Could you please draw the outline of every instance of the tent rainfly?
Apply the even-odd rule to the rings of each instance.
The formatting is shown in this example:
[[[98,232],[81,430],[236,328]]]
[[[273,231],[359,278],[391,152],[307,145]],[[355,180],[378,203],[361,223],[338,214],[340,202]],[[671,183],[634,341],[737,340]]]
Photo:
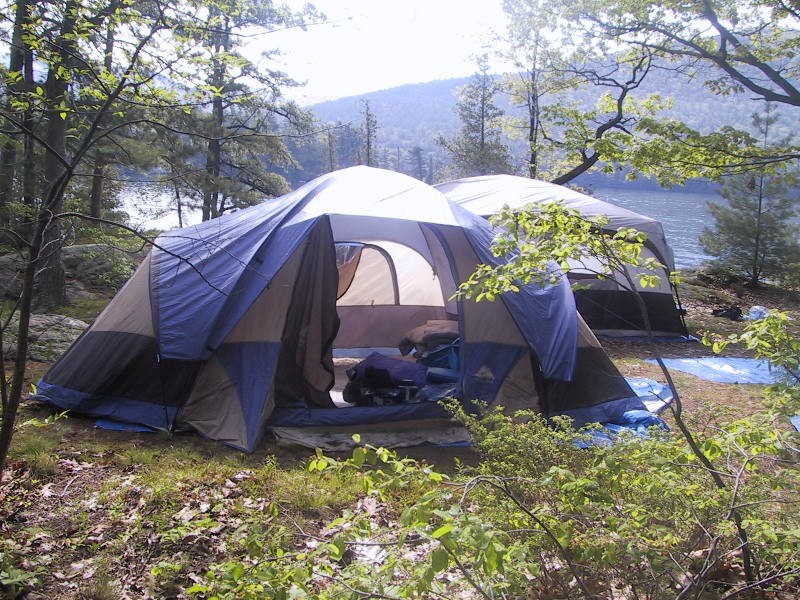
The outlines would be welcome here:
[[[329,395],[334,383],[333,350],[395,347],[409,330],[433,319],[454,321],[460,338],[456,395],[464,401],[480,400],[513,409],[525,407],[549,415],[604,406],[620,411],[643,406],[578,315],[567,281],[544,288],[530,287],[491,303],[452,299],[457,286],[481,263],[495,261],[488,249],[494,232],[486,220],[448,201],[442,193],[406,175],[368,167],[354,167],[320,176],[285,196],[207,222],[162,234],[133,276],[87,330],[40,380],[37,398],[80,414],[164,430],[187,428],[245,451],[253,451],[271,426],[290,424],[352,424],[354,433],[362,423],[406,422],[449,414],[435,402],[388,406],[337,407]]]
[[[556,184],[513,175],[490,175],[449,181],[435,186],[451,200],[474,213],[488,218],[507,205],[512,209],[520,209],[528,205],[559,201],[567,207],[577,210],[586,217],[605,216],[609,220],[603,231],[614,233],[620,228],[633,228],[648,235],[642,258],[653,257],[665,267],[659,273],[660,283],[657,287],[637,288],[645,304],[652,332],[658,337],[688,337],[678,296],[669,276],[674,269],[674,257],[659,221]],[[647,329],[636,299],[621,274],[598,278],[588,258],[583,264],[577,264],[567,273],[570,281],[577,284],[575,294],[578,310],[589,326],[597,335],[614,337],[646,335]],[[631,266],[630,273],[637,283],[636,269]]]

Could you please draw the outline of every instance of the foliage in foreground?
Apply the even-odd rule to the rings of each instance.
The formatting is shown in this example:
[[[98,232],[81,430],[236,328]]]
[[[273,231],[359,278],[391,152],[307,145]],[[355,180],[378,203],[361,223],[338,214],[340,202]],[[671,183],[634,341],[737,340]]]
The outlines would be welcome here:
[[[312,472],[358,472],[364,489],[360,502],[312,536],[297,531],[239,559],[215,565],[187,591],[200,598],[402,598],[423,597],[460,598],[607,598],[617,594],[637,598],[724,597],[742,587],[739,540],[729,518],[734,505],[745,515],[762,588],[797,591],[800,568],[800,513],[792,498],[798,483],[797,451],[765,414],[732,423],[703,438],[703,450],[723,466],[723,475],[733,484],[722,490],[715,486],[681,438],[655,430],[647,439],[632,435],[615,443],[586,446],[594,431],[573,432],[565,422],[554,427],[535,414],[519,413],[513,419],[496,410],[479,422],[466,418],[485,461],[474,471],[452,479],[382,448],[358,447],[349,460],[337,461],[320,453],[308,466]],[[412,484],[419,491],[396,513],[390,510],[392,493]]]
[[[761,318],[748,324],[742,333],[725,336],[706,334],[703,341],[712,347],[715,352],[722,352],[729,344],[740,344],[752,352],[756,358],[767,360],[772,368],[777,369],[782,375],[776,383],[767,387],[765,394],[767,407],[776,413],[785,417],[800,415],[800,342],[791,323],[792,319],[787,312],[774,311]]]
[[[704,598],[747,597],[739,536],[731,517],[734,508],[743,517],[760,590],[774,591],[774,600],[797,597],[800,585],[797,435],[775,420],[778,408],[793,415],[797,390],[789,381],[770,389],[770,410],[727,424],[701,427],[698,443],[728,485],[717,487],[682,437],[656,429],[647,439],[631,435],[612,445],[587,445],[596,431],[574,432],[563,423],[546,423],[536,415],[520,412],[513,419],[497,410],[478,421],[462,415],[483,458],[480,466],[449,476],[383,449],[360,447],[345,461],[318,454],[301,469],[280,467],[271,459],[193,451],[187,439],[174,446],[168,443],[97,446],[84,434],[80,451],[59,449],[55,440],[70,433],[69,419],[27,420],[21,423],[13,460],[14,475],[0,489],[0,597],[15,597],[24,590],[40,590],[54,597],[337,598]],[[796,365],[799,341],[785,334],[780,313],[747,325],[742,342],[761,345],[775,364]]]
[[[796,436],[779,425],[780,412],[767,411],[695,434],[677,409],[672,412],[681,436],[654,429],[646,437],[620,436],[615,443],[602,443],[593,429],[574,433],[567,422],[553,424],[528,411],[509,416],[498,409],[478,420],[462,414],[484,459],[475,471],[451,480],[378,448],[359,448],[349,461],[339,462],[321,455],[310,465],[314,472],[358,470],[364,480],[366,509],[348,511],[321,530],[311,543],[295,538],[293,559],[265,562],[252,555],[244,568],[239,560],[215,566],[189,592],[202,597],[255,598],[264,593],[289,598],[443,597],[512,598],[726,598],[764,592],[797,593],[800,570],[800,512],[793,497],[798,481]],[[541,247],[549,243],[546,254],[563,262],[574,252],[605,256],[611,269],[639,263],[637,250],[644,241],[625,229],[613,237],[589,236],[593,223],[583,221],[574,236],[557,235],[577,216],[557,206],[547,207],[546,218],[525,213],[511,214],[508,247],[500,246],[496,253],[519,257],[507,271],[477,272],[466,288],[489,299],[539,277],[546,283],[549,273],[535,260]],[[773,359],[797,369],[798,346],[787,342],[785,323],[753,325],[738,341],[752,340],[753,347],[774,348]],[[400,489],[413,483],[421,491],[396,513],[382,511],[385,489]],[[546,227],[553,222],[552,236],[530,235],[536,247],[520,244],[519,232],[531,229],[526,218]],[[796,394],[796,380],[785,384],[782,398]]]

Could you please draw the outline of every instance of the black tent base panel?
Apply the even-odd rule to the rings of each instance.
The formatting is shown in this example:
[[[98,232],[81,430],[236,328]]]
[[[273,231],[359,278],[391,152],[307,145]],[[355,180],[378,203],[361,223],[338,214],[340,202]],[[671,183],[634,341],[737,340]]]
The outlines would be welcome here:
[[[589,327],[596,332],[603,332],[608,335],[615,335],[611,332],[621,332],[617,335],[644,335],[647,330],[637,299],[632,292],[621,290],[587,290],[575,290],[576,307]],[[683,321],[681,311],[676,305],[674,299],[671,295],[659,292],[645,292],[639,292],[646,308],[651,331],[663,337],[688,338],[688,332]]]

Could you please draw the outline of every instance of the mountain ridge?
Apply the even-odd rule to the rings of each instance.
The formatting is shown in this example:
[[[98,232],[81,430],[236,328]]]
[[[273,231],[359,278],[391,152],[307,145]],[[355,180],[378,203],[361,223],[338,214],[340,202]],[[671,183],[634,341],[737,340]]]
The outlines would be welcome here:
[[[420,148],[429,161],[445,165],[447,158],[435,141],[438,136],[449,137],[456,135],[461,125],[457,112],[458,91],[471,80],[468,76],[405,85],[311,104],[307,108],[313,112],[321,127],[326,130],[349,127],[354,133],[363,128],[366,101],[377,124],[375,139],[377,149],[373,158],[375,165],[412,174],[407,158],[415,147]],[[700,84],[677,77],[671,71],[655,71],[635,93],[639,99],[655,92],[673,99],[673,106],[662,113],[665,117],[676,118],[701,131],[708,132],[726,125],[748,130],[753,110],[742,110],[744,100],[740,97],[718,96],[702,88]],[[318,142],[316,149],[312,144],[299,144],[292,148],[299,166],[287,169],[285,173],[293,187],[331,169],[330,160]],[[622,179],[595,174],[582,177],[579,183],[583,185],[603,185],[621,183]],[[524,108],[514,106],[508,96],[497,97],[497,104],[510,116],[523,114]],[[590,88],[583,92],[574,94],[570,99],[589,105],[595,104],[598,88]],[[348,157],[341,148],[342,155],[333,168],[341,168],[360,163],[352,146]],[[526,151],[524,139],[508,140],[514,154],[523,164]],[[632,185],[658,188],[654,182],[640,180]]]

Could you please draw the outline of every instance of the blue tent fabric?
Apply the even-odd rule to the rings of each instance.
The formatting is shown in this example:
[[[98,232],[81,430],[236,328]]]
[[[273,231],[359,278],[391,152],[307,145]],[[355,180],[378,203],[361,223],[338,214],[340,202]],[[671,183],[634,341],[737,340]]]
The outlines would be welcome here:
[[[631,397],[607,402],[593,406],[562,411],[549,416],[567,416],[571,418],[575,428],[580,428],[592,423],[601,423],[603,424],[623,422],[625,413],[632,411],[642,411],[649,413],[641,399],[637,397]]]
[[[114,398],[106,396],[99,398],[94,395],[56,385],[55,386],[41,379],[37,385],[37,394],[33,398],[46,401],[64,410],[68,410],[80,414],[87,414],[123,423],[133,423],[159,430],[170,430],[179,410],[178,406],[155,405],[150,402],[143,401],[133,398]]]
[[[641,438],[648,437],[651,428],[656,428],[665,431],[669,430],[668,426],[660,419],[647,411],[632,410],[624,413],[617,423],[603,423],[601,428],[590,430],[588,439],[577,443],[578,447],[586,448],[593,446],[606,446],[614,443],[623,436],[632,434]]]
[[[671,358],[663,359],[665,365],[669,368],[691,374],[702,379],[718,383],[745,384],[771,384],[779,382],[785,373],[780,369],[772,368],[768,361],[758,359],[723,357],[702,357],[700,358]],[[647,359],[648,363],[656,363],[654,359]]]
[[[289,208],[285,200],[272,207],[272,203],[266,203],[196,226],[167,233],[159,237],[152,255],[151,276],[156,329],[160,342],[160,351],[164,357],[189,360],[207,358],[213,348],[208,347],[212,331],[217,331],[213,342],[218,343],[277,272],[291,253],[305,238],[306,231],[314,225],[313,221],[296,227],[276,230]],[[257,277],[261,280],[253,286],[253,279]],[[235,305],[232,310],[227,310],[229,304]]]
[[[666,424],[657,414],[668,406],[672,399],[672,395],[668,388],[654,380],[646,378],[626,378],[632,390],[636,393],[636,397],[626,398],[589,407],[562,411],[557,414],[571,417],[573,427],[578,429],[594,423],[599,423],[602,427],[591,432],[591,440],[579,445],[584,446],[611,444],[625,431],[644,437],[652,426],[668,431]]]
[[[463,344],[460,351],[460,359],[462,371],[476,374],[463,380],[463,399],[476,400],[490,402],[494,399],[507,374],[522,356],[523,351],[520,347],[495,344],[480,343],[482,344]]]
[[[530,340],[543,340],[546,344],[539,344],[537,348],[542,371],[550,377],[564,381],[571,381],[575,370],[577,351],[577,311],[574,307],[574,296],[569,286],[562,282],[555,286],[542,287],[532,284],[523,287],[518,294],[505,294],[502,300],[512,307],[512,314],[526,315],[525,305],[540,304],[541,320],[522,318],[517,323],[526,338]]]
[[[267,422],[268,426],[276,427],[342,426],[356,424],[372,424],[403,420],[442,418],[452,418],[452,414],[443,406],[436,402],[423,402],[411,404],[397,404],[382,406],[358,407],[324,409],[300,407],[275,407]]]
[[[543,374],[547,377],[571,382],[575,367],[577,352],[577,312],[573,293],[566,277],[556,264],[552,263],[549,268],[551,273],[560,273],[556,283],[533,283],[523,286],[518,294],[504,294],[500,300],[510,307],[512,314],[520,315],[517,324],[523,334],[536,350]],[[466,231],[481,261],[490,265],[499,263],[490,248],[496,232],[488,223],[461,207],[453,206],[454,212],[462,222],[470,224]],[[537,318],[531,318],[532,312]]]
[[[280,351],[280,343],[236,343],[222,345],[216,355],[236,386],[240,398],[247,428],[248,447],[254,447],[262,434],[261,430],[265,417],[265,405]]]
[[[134,432],[149,433],[155,433],[157,430],[143,425],[128,423],[107,419],[98,419],[95,423],[96,428],[112,431]]]
[[[241,273],[236,285],[221,310],[220,318],[216,321],[207,341],[207,346],[215,348],[222,342],[230,331],[289,258],[301,241],[306,239],[312,229],[317,226],[319,220],[315,219],[297,224],[287,225],[274,232],[265,244],[262,244],[248,265]]]

